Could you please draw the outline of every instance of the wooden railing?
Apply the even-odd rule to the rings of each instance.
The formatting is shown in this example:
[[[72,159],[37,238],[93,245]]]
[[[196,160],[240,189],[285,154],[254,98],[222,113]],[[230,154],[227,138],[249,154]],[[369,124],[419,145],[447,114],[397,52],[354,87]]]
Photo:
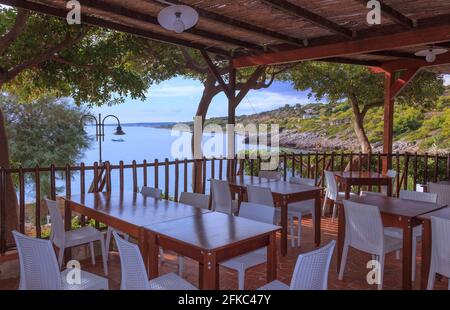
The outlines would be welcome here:
[[[24,233],[30,233],[40,238],[42,237],[42,222],[46,215],[43,211],[41,202],[44,197],[55,199],[59,195],[67,195],[91,192],[132,190],[138,192],[141,186],[150,186],[161,188],[165,197],[177,201],[180,193],[186,191],[207,192],[209,189],[207,180],[211,178],[223,179],[232,174],[257,174],[261,166],[262,159],[244,159],[204,158],[200,160],[168,160],[137,163],[125,164],[121,162],[117,165],[113,165],[108,162],[94,164],[89,166],[82,163],[78,166],[59,166],[5,169],[0,167],[0,254],[4,254],[7,250],[14,248],[14,244],[7,244],[6,231],[7,200],[6,189],[6,179],[11,176],[16,183],[18,199],[19,230]],[[397,194],[402,189],[416,190],[418,184],[434,181],[450,179],[450,155],[408,154],[386,154],[336,153],[307,153],[289,154],[285,153],[280,155],[278,169],[282,172],[284,180],[288,180],[290,176],[300,176],[315,179],[317,185],[323,186],[323,174],[324,170],[342,171],[346,170],[361,171],[381,171],[382,161],[388,156],[392,161],[392,167],[398,173],[394,186],[394,193]],[[49,182],[49,191],[44,193],[42,189],[43,182]],[[27,201],[29,191],[34,191],[31,201]],[[26,213],[31,215],[32,220],[27,222]],[[85,218],[80,218],[81,224],[85,225]],[[197,179],[201,177],[201,182],[193,182]],[[27,230],[26,225],[33,228]],[[58,181],[62,188],[58,188]]]

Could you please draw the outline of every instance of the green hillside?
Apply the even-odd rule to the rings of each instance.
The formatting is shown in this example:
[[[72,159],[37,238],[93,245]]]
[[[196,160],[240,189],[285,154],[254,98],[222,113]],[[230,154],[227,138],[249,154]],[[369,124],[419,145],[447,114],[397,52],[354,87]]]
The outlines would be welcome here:
[[[318,104],[287,106],[274,110],[257,114],[238,116],[236,122],[246,124],[250,123],[265,124],[278,123],[282,131],[280,135],[280,146],[320,150],[359,149],[353,129],[353,113],[350,105],[346,103],[341,103],[336,105]],[[439,99],[434,109],[421,110],[413,106],[396,105],[395,110],[394,130],[395,136],[394,150],[411,152],[418,151],[441,152],[450,151],[450,88],[447,88],[447,94]],[[365,119],[365,127],[370,141],[375,151],[380,150],[383,133],[383,108],[370,110]],[[213,118],[206,121],[206,125],[211,123],[226,125],[226,118]]]

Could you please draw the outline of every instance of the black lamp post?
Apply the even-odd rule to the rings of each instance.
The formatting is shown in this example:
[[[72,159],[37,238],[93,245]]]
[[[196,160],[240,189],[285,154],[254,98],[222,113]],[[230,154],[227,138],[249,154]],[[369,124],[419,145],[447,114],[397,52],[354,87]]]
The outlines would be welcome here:
[[[98,118],[93,115],[88,114],[81,116],[81,121],[83,125],[83,120],[89,118],[94,120],[95,121],[96,131],[96,139],[99,143],[99,161],[101,164],[102,160],[102,142],[104,141],[105,135],[105,120],[111,117],[116,119],[118,124],[118,125],[115,132],[114,131],[114,135],[125,135],[125,133],[122,129],[120,122],[120,120],[114,115],[109,115],[105,116],[102,120],[102,116],[99,113]]]

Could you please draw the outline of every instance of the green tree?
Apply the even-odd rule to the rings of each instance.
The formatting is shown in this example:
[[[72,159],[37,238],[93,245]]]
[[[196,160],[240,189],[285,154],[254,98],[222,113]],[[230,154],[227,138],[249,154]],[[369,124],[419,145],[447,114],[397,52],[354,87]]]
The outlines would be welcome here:
[[[70,25],[64,20],[22,10],[18,10],[6,7],[0,7],[0,91],[14,94],[20,102],[33,102],[43,96],[70,97],[74,99],[76,104],[85,103],[89,105],[114,104],[122,102],[124,97],[145,99],[145,93],[151,84],[167,79],[179,73],[180,62],[173,56],[180,55],[179,50],[172,46],[109,30],[81,25]],[[7,231],[17,228],[17,198],[11,177],[7,181]],[[10,160],[6,130],[3,113],[0,108],[0,167],[10,168]],[[9,234],[9,241],[13,240]]]
[[[7,95],[0,95],[0,107],[3,111],[5,116],[7,133],[9,138],[10,158],[12,167],[33,167],[37,165],[47,167],[53,164],[60,166],[68,164],[74,164],[81,157],[83,150],[89,146],[89,137],[80,126],[80,119],[87,111],[83,108],[77,107],[65,99],[57,99],[49,97],[40,98],[30,103],[20,103],[15,96]],[[41,189],[44,194],[49,194],[49,183],[48,176],[42,176]],[[31,175],[27,174],[31,181],[35,181]]]
[[[346,100],[350,103],[353,111],[353,115],[354,131],[364,153],[371,151],[371,146],[364,127],[364,119],[368,112],[373,108],[383,106],[384,100],[384,77],[380,74],[373,74],[368,68],[361,66],[315,62],[306,62],[301,65],[291,70],[287,76],[287,80],[291,80],[294,87],[299,90],[310,90],[309,97],[313,96],[318,100],[326,99],[330,103],[334,104]],[[396,98],[396,103],[411,105],[419,109],[433,105],[444,90],[442,77],[432,72],[423,71],[418,74]]]

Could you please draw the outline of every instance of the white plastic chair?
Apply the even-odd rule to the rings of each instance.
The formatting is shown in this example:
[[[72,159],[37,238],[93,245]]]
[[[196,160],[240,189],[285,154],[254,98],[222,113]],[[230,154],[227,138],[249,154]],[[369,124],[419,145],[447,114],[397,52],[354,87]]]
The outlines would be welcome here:
[[[231,193],[228,181],[212,179],[211,180],[212,207],[213,211],[229,214],[236,214],[239,209],[238,201],[232,199]]]
[[[428,192],[437,194],[437,202],[439,206],[450,206],[450,186],[446,184],[433,183],[429,183]]]
[[[198,193],[196,193],[182,192],[180,196],[179,202],[188,205],[193,206],[197,208],[204,209],[209,209],[209,205],[210,197],[211,196]]]
[[[387,196],[387,186],[380,186],[380,192],[362,191],[360,193],[361,196],[372,195]],[[387,177],[388,175],[391,179],[392,177],[392,182],[394,182],[397,176],[397,171],[393,170],[388,170],[387,173]]]
[[[301,216],[311,215],[312,219],[313,229],[315,224],[315,200],[313,199],[308,200],[291,203],[288,206],[289,211],[296,215],[301,214]],[[315,179],[295,177],[290,178],[290,183],[311,186],[315,186]],[[298,229],[297,247],[300,247],[301,225],[301,217],[297,217],[299,222]]]
[[[224,262],[220,263],[221,266],[236,270],[238,273],[238,284],[239,290],[243,290],[245,282],[245,273],[247,269],[267,262],[267,247],[263,248],[259,249],[231,259]],[[274,224],[275,218],[275,208],[259,204],[244,202],[240,206],[239,216],[263,223]]]
[[[261,178],[265,178],[271,180],[281,180],[282,175],[281,174],[281,173],[277,171],[273,171],[261,170],[258,175]]]
[[[148,197],[157,199],[161,199],[162,191],[162,190],[154,188],[142,186],[141,193],[144,197]],[[126,240],[128,241],[129,240],[129,236],[125,233],[114,229],[115,228],[109,227],[108,227],[106,235],[106,245],[107,253],[109,253],[110,249],[111,240],[112,236],[112,232],[114,231],[116,232]]]
[[[329,244],[317,250],[307,253],[299,255],[293,274],[291,282],[289,286],[277,280],[271,282],[259,288],[259,290],[328,290],[328,277],[330,265],[336,243],[333,239]]]
[[[337,204],[342,204],[342,201],[345,197],[345,192],[338,192],[338,187],[334,173],[331,171],[324,171],[326,188],[324,203],[322,209],[322,216],[326,215],[325,214],[328,201],[331,201],[333,209],[332,214],[332,219],[336,218],[338,207],[337,209]],[[354,193],[350,193],[350,195],[354,195]]]
[[[121,290],[197,290],[197,288],[180,277],[173,273],[170,273],[149,281],[142,256],[138,246],[123,239],[115,232],[113,234],[119,251],[121,267]]]
[[[450,222],[449,220],[436,217],[431,217],[432,241],[432,251],[430,267],[427,290],[433,290],[435,281],[437,273],[448,278],[448,290],[450,290]]]
[[[380,267],[378,277],[379,282],[378,289],[381,290],[383,286],[383,282],[385,259],[385,254],[398,250],[402,248],[402,238],[392,237],[385,234],[381,218],[380,209],[376,206],[362,204],[344,200],[345,222],[346,220],[345,231],[345,237],[343,249],[342,258],[339,275],[339,279],[342,281],[346,265],[349,247],[352,247],[366,253],[372,254],[373,258],[379,261]]]
[[[67,269],[61,272],[58,263],[51,241],[28,237],[16,231],[12,231],[15,240],[19,256],[20,270],[20,277],[19,290],[108,290],[108,279],[80,270],[80,284],[68,284],[68,274],[72,269]]]
[[[44,199],[49,211],[51,220],[51,231],[50,240],[59,248],[58,257],[59,268],[62,268],[65,249],[82,245],[89,244],[92,264],[95,265],[94,241],[100,242],[104,270],[104,274],[108,276],[107,257],[107,253],[105,249],[103,234],[99,231],[91,226],[87,226],[74,230],[65,231],[64,222],[58,207],[56,201]]]
[[[273,199],[272,193],[270,188],[257,186],[247,185],[247,194],[248,202],[254,203],[267,206],[275,207]],[[288,206],[288,219],[291,238],[291,246],[295,248],[295,238],[294,225],[295,227],[294,217],[298,218],[298,231],[297,236],[298,240],[298,244],[300,244],[301,228],[301,217],[308,212],[302,213],[302,210],[295,209],[291,209],[291,203]],[[276,223],[280,223],[281,209],[275,208],[276,216]]]
[[[417,201],[425,202],[430,203],[437,203],[437,194],[433,193],[420,192],[401,190],[399,197],[401,199]],[[416,268],[416,256],[417,242],[421,239],[422,233],[422,224],[413,228],[412,261],[412,282],[416,281],[415,280]],[[403,229],[396,227],[385,227],[385,233],[390,236],[398,238],[403,238]],[[397,259],[401,258],[397,250],[396,255]]]

